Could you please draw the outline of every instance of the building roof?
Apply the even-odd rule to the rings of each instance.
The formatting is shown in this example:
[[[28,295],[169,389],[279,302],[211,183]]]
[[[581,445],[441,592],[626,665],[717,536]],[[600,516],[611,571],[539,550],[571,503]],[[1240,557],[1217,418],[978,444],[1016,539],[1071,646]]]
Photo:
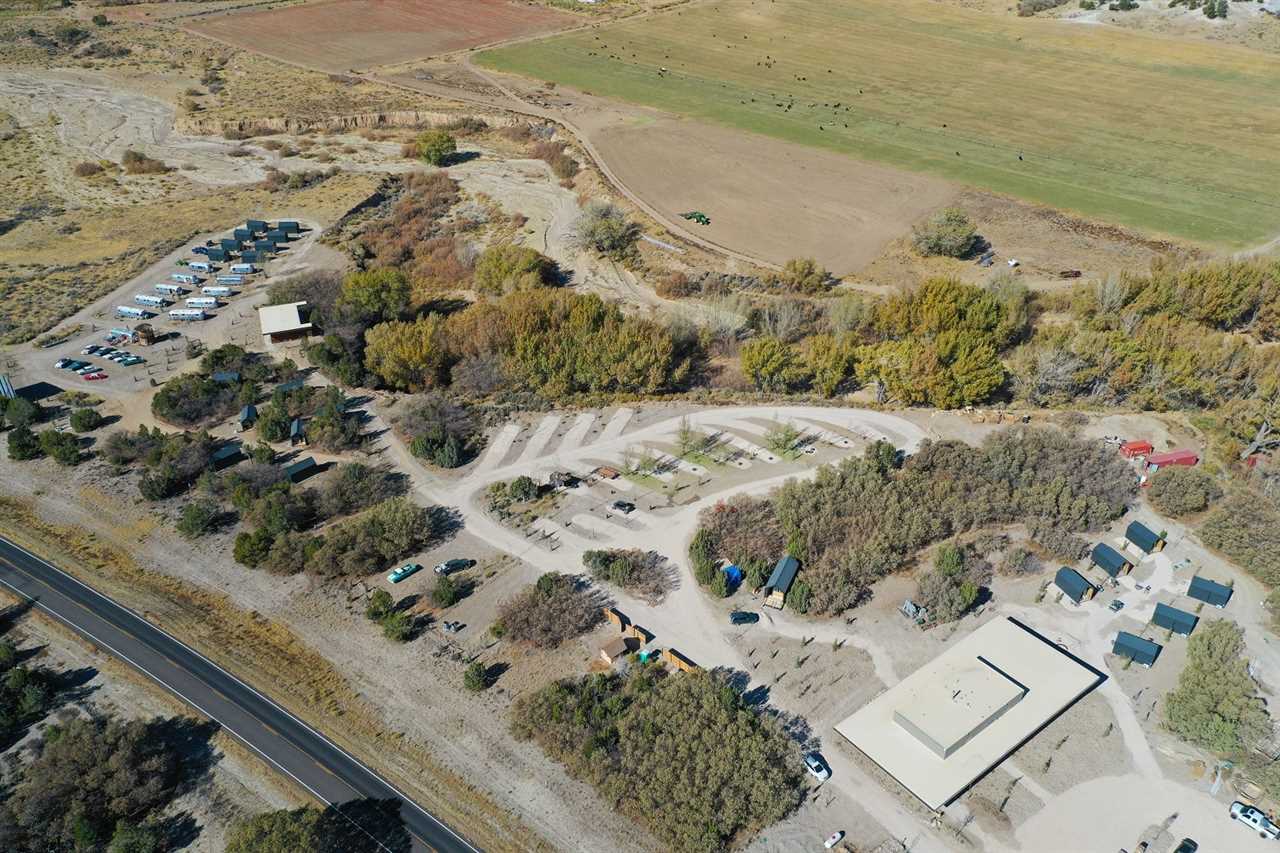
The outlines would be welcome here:
[[[266,306],[258,308],[261,331],[263,335],[287,333],[312,328],[312,323],[303,321],[301,309],[308,304],[304,301],[278,305]]]
[[[1125,538],[1146,553],[1154,551],[1161,541],[1161,537],[1139,522],[1135,521],[1130,523],[1126,529]]]
[[[1149,441],[1143,440],[1133,440],[1124,442],[1120,446],[1120,450],[1127,455],[1136,455],[1149,454],[1154,450],[1153,446]]]
[[[1094,586],[1089,581],[1073,569],[1064,566],[1059,569],[1055,576],[1055,584],[1070,598],[1078,604],[1082,601],[1086,592]]]
[[[1198,617],[1191,613],[1162,603],[1157,603],[1152,621],[1157,626],[1171,630],[1182,635],[1189,635],[1194,629],[1198,622]]]
[[[16,392],[8,375],[0,375],[0,398],[7,399],[14,399],[16,396]]]
[[[238,457],[243,454],[239,444],[231,443],[227,443],[212,452],[210,460],[215,463]]]
[[[302,436],[304,432],[303,427],[303,423],[301,418],[294,418],[290,423],[290,438]]]
[[[1103,674],[1063,650],[1025,624],[1009,617],[990,621],[958,641],[893,688],[888,689],[835,727],[837,731],[933,810],[952,802],[985,774],[1104,679]]]
[[[286,478],[292,481],[301,474],[315,468],[317,464],[313,457],[307,457],[284,467],[284,473]]]
[[[293,379],[279,384],[273,389],[273,393],[277,391],[287,393],[302,388],[305,383],[304,377],[297,377]]]
[[[1155,662],[1162,648],[1160,645],[1125,631],[1119,631],[1113,646],[1113,653],[1127,657],[1137,663],[1149,666]]]
[[[625,655],[630,650],[629,638],[624,636],[619,636],[602,647],[601,651],[605,658],[611,662]]]
[[[1200,576],[1193,576],[1188,591],[1188,596],[1217,607],[1222,607],[1227,604],[1233,593],[1232,588]]]
[[[799,567],[797,559],[790,555],[783,555],[778,561],[765,586],[771,590],[785,594],[793,583]]]
[[[215,382],[221,384],[230,384],[238,382],[240,378],[240,374],[235,371],[216,371],[212,373],[210,378]]]
[[[1115,577],[1128,565],[1132,562],[1106,543],[1097,543],[1092,550],[1090,559],[1092,563],[1100,568],[1112,577]]]
[[[1175,464],[1194,465],[1198,463],[1200,457],[1195,451],[1188,449],[1178,449],[1170,452],[1149,455],[1146,460],[1147,464],[1157,466]]]
[[[242,422],[254,420],[257,418],[256,406],[250,404],[243,407],[239,416],[239,420]]]

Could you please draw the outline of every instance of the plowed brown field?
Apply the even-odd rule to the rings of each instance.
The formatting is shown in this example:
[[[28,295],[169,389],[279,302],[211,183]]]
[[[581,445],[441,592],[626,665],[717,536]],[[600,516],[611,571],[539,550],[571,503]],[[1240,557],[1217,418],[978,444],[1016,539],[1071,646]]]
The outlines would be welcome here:
[[[292,63],[333,73],[398,63],[533,34],[552,32],[575,23],[575,17],[543,7],[499,0],[326,0],[278,9],[207,16],[187,26],[190,31]]]

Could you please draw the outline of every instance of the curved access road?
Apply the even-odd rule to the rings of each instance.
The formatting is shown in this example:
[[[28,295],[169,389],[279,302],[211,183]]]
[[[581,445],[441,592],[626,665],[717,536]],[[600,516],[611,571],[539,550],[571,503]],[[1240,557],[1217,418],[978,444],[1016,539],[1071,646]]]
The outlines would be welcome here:
[[[220,726],[327,806],[334,806],[352,825],[352,829],[370,838],[370,849],[398,853],[408,850],[447,853],[479,853],[469,843],[351,755],[262,694],[178,640],[49,563],[0,536],[0,583],[96,645],[148,676]],[[398,803],[403,828],[368,817],[369,809],[354,810],[351,816],[341,810],[342,804],[366,799]]]

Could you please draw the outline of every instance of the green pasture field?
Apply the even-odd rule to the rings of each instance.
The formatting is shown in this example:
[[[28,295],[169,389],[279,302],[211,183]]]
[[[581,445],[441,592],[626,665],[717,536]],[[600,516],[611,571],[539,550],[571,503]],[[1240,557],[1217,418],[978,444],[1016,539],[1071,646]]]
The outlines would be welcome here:
[[[1148,231],[1207,244],[1239,248],[1280,234],[1280,58],[1230,45],[1153,36],[1104,26],[995,15],[924,0],[713,0],[682,9],[483,52],[478,61],[490,67],[787,140],[836,150]],[[715,168],[715,151],[708,151],[708,168]]]

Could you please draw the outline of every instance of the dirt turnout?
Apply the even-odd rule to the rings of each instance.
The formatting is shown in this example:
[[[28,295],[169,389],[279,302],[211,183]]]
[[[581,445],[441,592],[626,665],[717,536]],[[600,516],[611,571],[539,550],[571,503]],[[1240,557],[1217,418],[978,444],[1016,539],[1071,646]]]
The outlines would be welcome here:
[[[908,231],[912,223],[956,197],[960,188],[946,181],[904,171],[707,123],[664,117],[649,121],[615,121],[588,133],[618,176],[663,213],[672,217],[696,209],[711,217],[711,226],[697,226],[699,234],[721,245],[779,264],[796,257],[813,257],[839,276],[858,270],[875,260],[890,241]],[[708,170],[708,157],[718,164]]]
[[[190,30],[292,63],[337,72],[403,62],[533,34],[550,32],[572,24],[575,20],[567,14],[538,6],[495,0],[431,0],[430,4],[411,0],[331,0],[276,9],[204,18],[190,25]]]

